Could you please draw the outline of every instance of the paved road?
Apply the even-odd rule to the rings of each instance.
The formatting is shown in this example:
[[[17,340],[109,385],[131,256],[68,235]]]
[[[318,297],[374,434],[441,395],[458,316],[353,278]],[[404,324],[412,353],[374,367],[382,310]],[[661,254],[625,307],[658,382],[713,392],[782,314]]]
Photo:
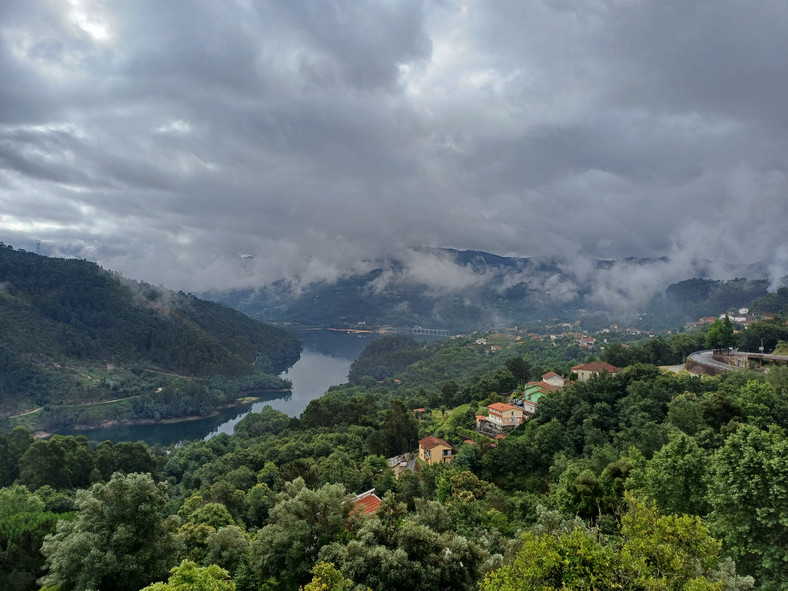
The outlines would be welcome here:
[[[689,359],[694,361],[703,365],[714,367],[726,371],[740,369],[728,364],[719,362],[712,358],[713,351],[709,350],[695,352],[689,355]]]

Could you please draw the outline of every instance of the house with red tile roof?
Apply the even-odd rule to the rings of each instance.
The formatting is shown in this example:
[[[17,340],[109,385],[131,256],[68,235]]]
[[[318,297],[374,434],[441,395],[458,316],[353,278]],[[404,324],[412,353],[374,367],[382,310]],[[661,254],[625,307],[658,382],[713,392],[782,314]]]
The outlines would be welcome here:
[[[565,381],[563,377],[556,373],[552,371],[542,374],[542,381],[547,383],[558,388],[563,387]]]
[[[374,494],[374,488],[356,496],[354,501],[353,510],[359,512],[364,515],[375,514],[382,500]]]
[[[577,374],[579,381],[587,381],[593,376],[606,372],[610,374],[620,373],[622,370],[608,363],[601,361],[594,361],[589,363],[575,366],[571,368],[572,372]]]
[[[442,439],[433,436],[429,436],[419,441],[419,458],[427,464],[447,463],[453,461],[455,450],[451,445]]]
[[[488,405],[488,412],[487,421],[491,423],[499,429],[510,428],[515,427],[524,421],[523,409],[519,407],[510,404],[498,402]]]

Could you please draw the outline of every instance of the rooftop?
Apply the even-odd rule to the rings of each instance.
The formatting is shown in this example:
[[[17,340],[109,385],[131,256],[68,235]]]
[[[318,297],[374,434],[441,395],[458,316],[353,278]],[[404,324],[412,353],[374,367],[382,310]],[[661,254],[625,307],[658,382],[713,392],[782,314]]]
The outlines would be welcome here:
[[[377,510],[382,500],[374,494],[374,489],[369,490],[356,496],[354,503],[354,509],[358,509],[363,514],[374,514]]]
[[[431,449],[439,445],[450,448],[453,448],[450,444],[443,440],[439,438],[433,436],[429,436],[419,441],[419,446],[424,449]]]
[[[570,369],[574,372],[580,371],[601,372],[606,371],[609,373],[617,373],[623,370],[608,363],[601,361],[595,361],[573,367]]]
[[[501,412],[514,409],[517,410],[521,410],[517,407],[506,403],[497,402],[497,403],[490,404],[487,408],[494,411]]]

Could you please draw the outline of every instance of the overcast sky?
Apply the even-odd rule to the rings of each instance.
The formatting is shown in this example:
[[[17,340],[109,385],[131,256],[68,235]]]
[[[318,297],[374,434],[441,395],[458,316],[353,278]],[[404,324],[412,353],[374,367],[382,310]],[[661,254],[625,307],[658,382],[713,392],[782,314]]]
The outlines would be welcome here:
[[[603,258],[668,256],[687,268],[695,257],[734,262],[769,261],[774,273],[784,273],[788,259],[788,4],[783,0],[563,0],[417,1],[311,0],[192,2],[175,1],[1,0],[0,5],[0,241],[30,250],[41,239],[41,253],[86,258],[133,278],[188,291],[262,284],[282,277],[329,278],[415,246],[442,246],[520,256],[550,255]]]

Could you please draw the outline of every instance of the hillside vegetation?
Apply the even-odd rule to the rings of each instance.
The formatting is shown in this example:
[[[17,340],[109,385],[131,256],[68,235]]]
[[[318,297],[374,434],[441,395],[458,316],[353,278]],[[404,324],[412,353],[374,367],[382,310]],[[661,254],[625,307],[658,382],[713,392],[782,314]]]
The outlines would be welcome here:
[[[254,321],[241,313],[194,296],[128,280],[87,261],[48,258],[2,245],[0,252],[0,317],[3,337],[0,341],[0,417],[5,417],[42,408],[41,414],[33,417],[41,426],[52,429],[67,423],[89,422],[92,404],[125,398],[126,405],[116,405],[108,417],[102,408],[103,418],[159,418],[206,413],[240,393],[288,385],[275,376],[293,364],[300,356],[301,344],[297,337],[285,331]]]
[[[606,589],[712,591],[781,590],[788,575],[786,559],[788,368],[775,366],[767,375],[743,369],[713,378],[663,371],[654,365],[636,362],[615,375],[605,374],[544,394],[533,417],[501,439],[491,440],[474,430],[475,416],[548,368],[562,372],[576,360],[573,345],[519,342],[505,335],[488,335],[498,352],[469,339],[419,345],[395,337],[369,346],[357,366],[356,383],[337,386],[294,419],[268,407],[239,421],[235,434],[184,444],[163,452],[138,443],[90,443],[83,436],[34,441],[20,426],[0,441],[0,559],[0,587],[20,589],[71,589],[98,588],[109,591],[161,591],[190,588],[230,591],[372,589],[376,591]],[[423,464],[397,475],[384,458],[413,450],[428,435],[442,438],[457,450],[452,463]],[[376,512],[366,516],[353,509],[354,494],[373,489],[382,501]],[[113,552],[90,551],[108,546]]]

